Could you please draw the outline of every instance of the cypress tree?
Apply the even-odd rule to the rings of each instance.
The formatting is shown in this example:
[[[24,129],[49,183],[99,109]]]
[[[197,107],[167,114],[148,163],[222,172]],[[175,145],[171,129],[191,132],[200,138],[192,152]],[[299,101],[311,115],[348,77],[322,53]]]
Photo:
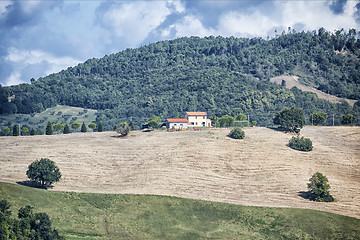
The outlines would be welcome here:
[[[134,130],[134,125],[132,121],[131,120],[129,124],[130,130]]]
[[[87,132],[87,128],[84,122],[83,123],[81,127],[81,132]]]
[[[16,123],[16,125],[14,125],[13,130],[13,136],[19,136],[19,127]]]
[[[46,135],[52,135],[53,134],[53,130],[52,125],[50,121],[48,121],[46,128]]]
[[[103,130],[103,126],[101,120],[98,124],[98,132],[102,132]]]
[[[70,129],[68,124],[66,123],[64,127],[63,134],[69,134],[70,133]]]
[[[35,135],[35,130],[32,128],[30,132],[31,137],[32,136]]]

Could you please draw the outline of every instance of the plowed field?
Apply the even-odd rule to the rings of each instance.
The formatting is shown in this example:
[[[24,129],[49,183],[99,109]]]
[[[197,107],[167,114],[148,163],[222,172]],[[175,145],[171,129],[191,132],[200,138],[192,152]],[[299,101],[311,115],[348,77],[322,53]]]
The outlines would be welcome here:
[[[62,180],[54,185],[53,191],[67,191],[105,193],[124,193],[169,195],[188,198],[257,206],[304,208],[316,209],[360,218],[360,127],[305,127],[301,132],[303,136],[308,137],[313,141],[314,151],[305,153],[293,150],[286,146],[292,135],[265,128],[245,128],[246,138],[243,140],[234,140],[227,137],[230,129],[214,129],[199,131],[167,132],[159,131],[148,132],[134,131],[126,138],[117,138],[115,132],[91,133],[77,133],[66,135],[14,137],[0,137],[0,181],[16,183],[16,182],[28,180],[25,173],[29,164],[38,158],[49,158],[57,163],[62,173]],[[301,192],[306,191],[309,178],[318,171],[327,176],[331,187],[330,191],[337,201],[330,203],[319,203],[310,201],[301,197]]]

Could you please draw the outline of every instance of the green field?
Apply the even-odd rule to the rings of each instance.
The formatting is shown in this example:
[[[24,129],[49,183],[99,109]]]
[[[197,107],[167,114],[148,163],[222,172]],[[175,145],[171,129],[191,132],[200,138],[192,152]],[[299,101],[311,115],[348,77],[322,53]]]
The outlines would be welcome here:
[[[59,123],[63,124],[67,123],[69,125],[74,122],[82,123],[83,121],[87,125],[92,122],[96,122],[96,118],[97,110],[87,109],[75,107],[64,106],[59,105],[52,108],[47,109],[41,113],[31,114],[22,114],[0,115],[0,130],[6,127],[10,128],[12,131],[12,127],[16,124],[20,124],[21,128],[25,126],[30,130],[32,127],[36,130],[40,129],[45,130],[47,122],[49,121],[53,124]]]
[[[68,239],[200,239],[360,239],[360,220],[353,218],[325,212],[311,210],[279,208],[250,207],[214,202],[184,199],[175,197],[146,195],[92,194],[48,191],[6,183],[0,183],[0,199],[6,199],[11,203],[14,217],[20,207],[26,205],[34,206],[34,212],[46,212],[51,217],[53,225],[64,236]]]

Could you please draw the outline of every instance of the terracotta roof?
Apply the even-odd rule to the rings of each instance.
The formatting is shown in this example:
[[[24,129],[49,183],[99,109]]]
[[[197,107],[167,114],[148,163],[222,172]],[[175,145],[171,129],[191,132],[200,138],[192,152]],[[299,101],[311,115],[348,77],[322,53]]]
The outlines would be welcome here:
[[[186,119],[167,119],[166,118],[167,122],[176,123],[186,123],[189,121]]]
[[[187,112],[185,113],[189,116],[207,116],[207,113],[205,112]]]

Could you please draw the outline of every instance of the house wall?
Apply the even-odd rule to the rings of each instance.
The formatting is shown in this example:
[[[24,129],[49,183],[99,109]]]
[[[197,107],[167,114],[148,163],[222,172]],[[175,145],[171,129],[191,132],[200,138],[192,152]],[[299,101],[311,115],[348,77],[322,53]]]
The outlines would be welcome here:
[[[208,117],[206,116],[190,116],[186,115],[186,117],[192,126],[193,125],[195,127],[211,127],[211,120],[206,118]]]
[[[189,127],[188,126],[188,124],[186,123],[180,122],[182,123],[178,122],[176,123],[170,122],[166,122],[166,126],[168,129],[172,129],[174,127],[176,129],[180,129]]]

